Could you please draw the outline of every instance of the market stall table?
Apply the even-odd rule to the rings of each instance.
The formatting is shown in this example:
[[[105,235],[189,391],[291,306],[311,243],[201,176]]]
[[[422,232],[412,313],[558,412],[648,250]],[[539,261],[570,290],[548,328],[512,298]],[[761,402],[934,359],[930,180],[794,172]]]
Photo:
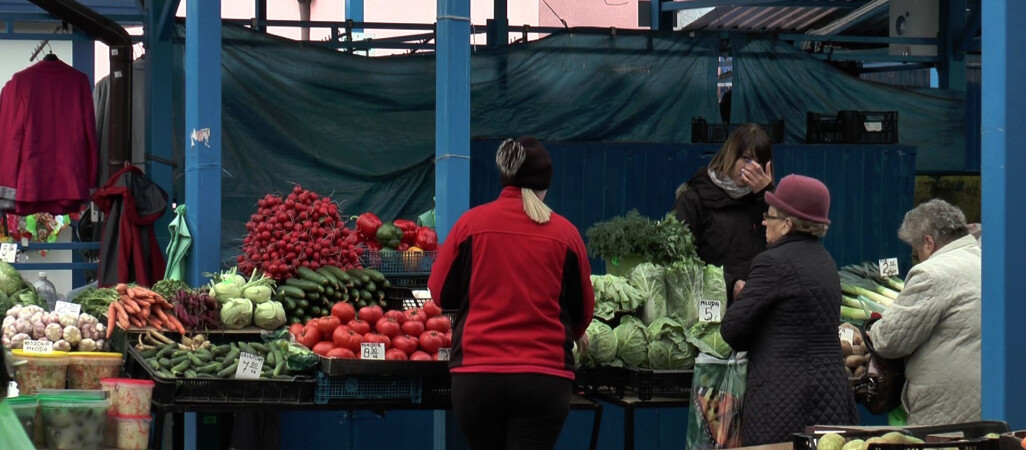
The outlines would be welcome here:
[[[624,450],[633,450],[635,447],[635,410],[642,408],[673,408],[678,407],[685,408],[689,407],[689,397],[674,397],[654,396],[647,400],[640,400],[636,394],[628,394],[622,397],[608,393],[602,392],[594,392],[585,395],[591,400],[607,402],[624,408]]]

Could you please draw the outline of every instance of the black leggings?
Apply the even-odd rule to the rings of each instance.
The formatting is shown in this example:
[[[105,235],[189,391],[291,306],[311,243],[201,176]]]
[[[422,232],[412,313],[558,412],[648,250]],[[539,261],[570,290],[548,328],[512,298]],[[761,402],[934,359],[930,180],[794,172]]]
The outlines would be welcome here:
[[[553,449],[569,412],[572,383],[570,379],[540,374],[452,374],[452,402],[455,415],[472,450],[516,450]]]

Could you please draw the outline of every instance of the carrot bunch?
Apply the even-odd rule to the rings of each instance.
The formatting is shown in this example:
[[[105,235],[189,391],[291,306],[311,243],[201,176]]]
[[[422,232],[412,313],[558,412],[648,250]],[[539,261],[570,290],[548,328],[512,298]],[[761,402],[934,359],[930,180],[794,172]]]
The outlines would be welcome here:
[[[173,305],[162,296],[154,291],[138,286],[131,286],[121,283],[114,288],[120,295],[118,300],[109,304],[108,315],[107,337],[111,337],[115,324],[126,330],[133,326],[139,328],[150,326],[158,330],[166,330],[179,332],[185,335],[185,330],[182,324],[172,313]]]

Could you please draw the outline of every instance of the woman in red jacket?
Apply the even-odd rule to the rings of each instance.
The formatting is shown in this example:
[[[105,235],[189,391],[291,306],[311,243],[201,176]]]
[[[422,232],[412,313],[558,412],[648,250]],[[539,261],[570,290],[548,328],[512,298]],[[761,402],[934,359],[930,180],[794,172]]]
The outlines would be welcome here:
[[[534,137],[504,140],[495,156],[504,188],[497,200],[469,210],[456,222],[439,251],[428,283],[433,296],[446,309],[458,309],[449,367],[452,374],[452,399],[454,412],[472,449],[545,449],[554,447],[568,412],[575,362],[572,351],[575,338],[583,348],[586,329],[592,318],[594,299],[586,250],[578,230],[569,221],[550,210],[543,202],[552,177],[552,161],[546,149]]]

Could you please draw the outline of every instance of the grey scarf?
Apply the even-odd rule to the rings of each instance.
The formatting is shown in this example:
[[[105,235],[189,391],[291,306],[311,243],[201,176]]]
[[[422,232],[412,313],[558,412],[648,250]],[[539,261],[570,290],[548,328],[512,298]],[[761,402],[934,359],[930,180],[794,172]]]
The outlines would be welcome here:
[[[732,178],[728,177],[724,179],[720,179],[714,171],[711,168],[706,170],[711,179],[716,185],[727,193],[727,195],[733,199],[738,199],[751,193],[752,191],[751,187],[747,186],[742,187],[737,185]]]

